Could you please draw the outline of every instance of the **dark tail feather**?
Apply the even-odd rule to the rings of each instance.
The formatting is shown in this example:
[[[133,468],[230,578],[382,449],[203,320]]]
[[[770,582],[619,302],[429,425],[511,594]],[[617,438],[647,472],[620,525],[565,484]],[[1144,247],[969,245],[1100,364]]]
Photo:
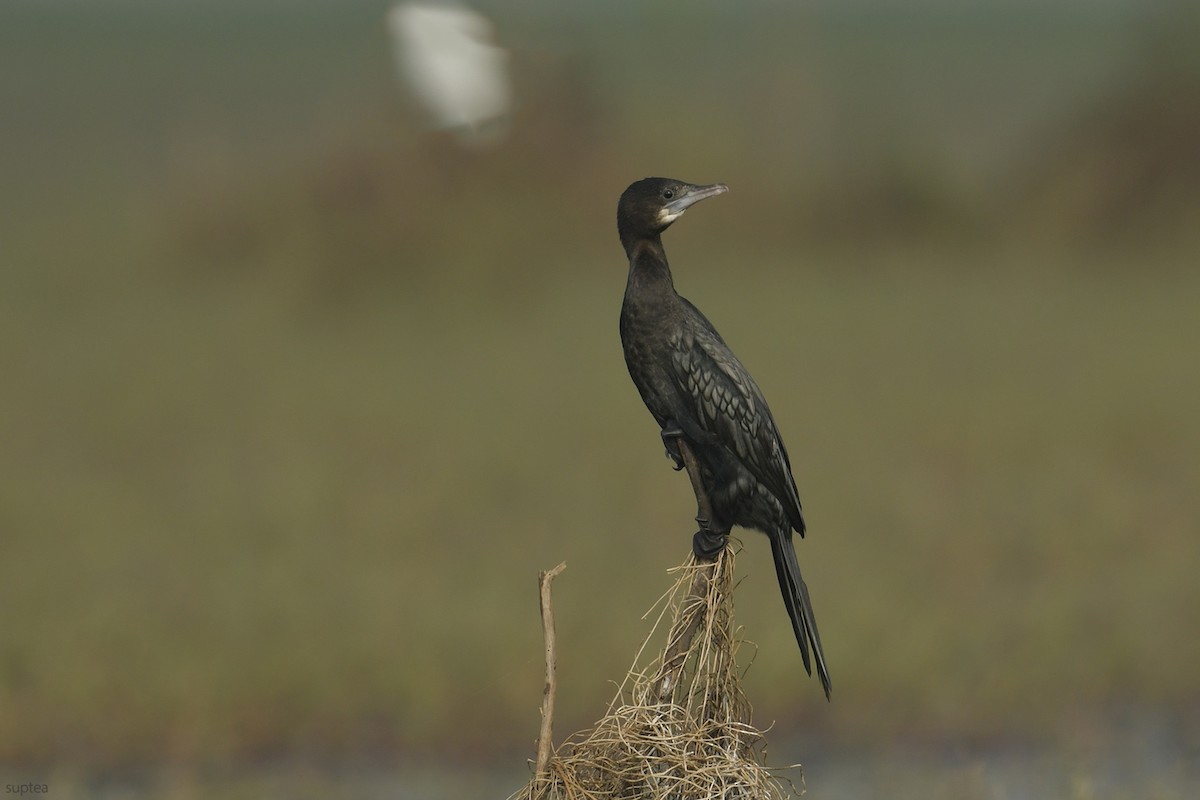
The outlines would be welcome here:
[[[791,531],[777,531],[769,535],[777,574],[782,594],[802,656],[806,670],[810,676],[812,671],[809,655],[809,646],[811,642],[813,660],[827,699],[831,696],[831,685],[807,587],[801,575],[792,540]]]

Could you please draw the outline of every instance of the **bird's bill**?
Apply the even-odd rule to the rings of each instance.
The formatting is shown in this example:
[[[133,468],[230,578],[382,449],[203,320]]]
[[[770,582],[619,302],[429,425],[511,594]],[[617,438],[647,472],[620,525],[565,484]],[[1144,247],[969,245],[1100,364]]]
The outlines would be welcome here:
[[[684,193],[666,205],[669,213],[680,214],[692,205],[702,200],[722,194],[728,191],[727,185],[723,184],[702,185],[704,186],[689,185]]]
[[[677,197],[663,207],[660,213],[660,219],[665,223],[670,223],[683,214],[685,210],[699,201],[725,193],[729,188],[724,184],[712,184],[710,185],[687,185],[684,191]]]

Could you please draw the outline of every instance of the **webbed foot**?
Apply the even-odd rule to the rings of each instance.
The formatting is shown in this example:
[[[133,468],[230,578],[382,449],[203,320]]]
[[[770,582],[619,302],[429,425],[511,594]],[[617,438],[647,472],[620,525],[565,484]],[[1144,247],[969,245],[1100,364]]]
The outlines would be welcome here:
[[[714,561],[728,543],[729,530],[715,532],[708,529],[703,526],[693,535],[693,553],[698,560],[705,561]]]
[[[723,524],[718,520],[706,519],[702,514],[695,517],[700,529],[693,535],[693,552],[698,560],[707,561],[714,561],[728,543],[731,526]]]

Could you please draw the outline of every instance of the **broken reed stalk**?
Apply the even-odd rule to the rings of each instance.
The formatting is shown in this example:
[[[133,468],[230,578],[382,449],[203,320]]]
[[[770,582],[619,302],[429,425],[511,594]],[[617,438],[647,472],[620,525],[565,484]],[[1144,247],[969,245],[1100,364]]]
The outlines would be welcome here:
[[[663,656],[659,674],[656,680],[656,695],[660,702],[672,703],[678,676],[683,667],[690,645],[703,616],[699,609],[705,604],[719,558],[706,562],[701,562],[696,569],[691,586],[668,636],[668,644]],[[711,503],[702,483],[699,465],[694,453],[685,438],[681,437],[677,440],[679,449],[691,481],[698,507],[696,520],[706,532],[713,517]]]
[[[677,441],[680,452],[688,472],[696,499],[698,508],[696,520],[706,531],[713,518],[711,504],[706,491],[703,487],[699,465],[693,450],[684,438],[680,437]]]
[[[556,638],[551,599],[551,585],[554,578],[565,569],[566,565],[564,561],[553,569],[539,572],[539,593],[545,655],[545,679],[541,726],[539,735],[535,773],[535,781],[542,782],[549,781],[550,775],[548,767],[553,749],[553,720],[555,699],[557,687],[556,674]]]
[[[650,609],[660,611],[607,711],[590,729],[574,734],[555,746],[544,769],[535,775],[508,800],[782,800],[796,796],[795,786],[765,765],[765,734],[752,725],[750,704],[741,689],[736,654],[741,638],[733,623],[734,546],[721,551],[702,606],[691,605],[689,615],[701,618],[683,658],[670,703],[660,701],[656,695],[664,652],[653,658],[647,649],[668,618],[679,631],[684,599],[690,592],[696,570],[711,570],[711,565],[697,562],[692,553],[682,567],[671,570],[675,583]]]
[[[712,560],[695,557],[693,549],[672,587],[651,609],[662,608],[609,708],[590,730],[574,734],[555,749],[551,738],[555,686],[554,626],[550,609],[550,581],[564,566],[539,574],[547,673],[541,730],[534,776],[508,800],[707,800],[718,797],[730,800],[778,800],[797,796],[794,785],[765,766],[765,737],[750,721],[751,709],[741,688],[735,655],[741,638],[733,624],[733,585],[735,549],[727,546],[727,532],[711,532],[711,502],[703,488],[694,451],[681,440],[680,455],[688,469],[697,498],[701,545],[717,548]],[[665,648],[647,666],[642,657],[668,613],[673,621]]]

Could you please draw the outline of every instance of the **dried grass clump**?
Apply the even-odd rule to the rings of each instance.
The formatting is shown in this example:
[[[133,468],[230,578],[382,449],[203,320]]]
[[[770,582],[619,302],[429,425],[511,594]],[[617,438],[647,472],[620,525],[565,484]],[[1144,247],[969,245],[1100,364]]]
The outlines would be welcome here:
[[[727,545],[715,563],[699,562],[693,557],[676,569],[677,581],[646,615],[658,614],[653,627],[607,711],[592,730],[575,734],[551,755],[543,770],[509,800],[687,800],[694,798],[777,800],[798,794],[793,783],[777,777],[763,765],[765,745],[763,733],[751,724],[751,707],[740,686],[736,655],[741,639],[733,621],[734,550]],[[645,667],[639,665],[663,619],[670,613],[672,624],[665,649]]]

